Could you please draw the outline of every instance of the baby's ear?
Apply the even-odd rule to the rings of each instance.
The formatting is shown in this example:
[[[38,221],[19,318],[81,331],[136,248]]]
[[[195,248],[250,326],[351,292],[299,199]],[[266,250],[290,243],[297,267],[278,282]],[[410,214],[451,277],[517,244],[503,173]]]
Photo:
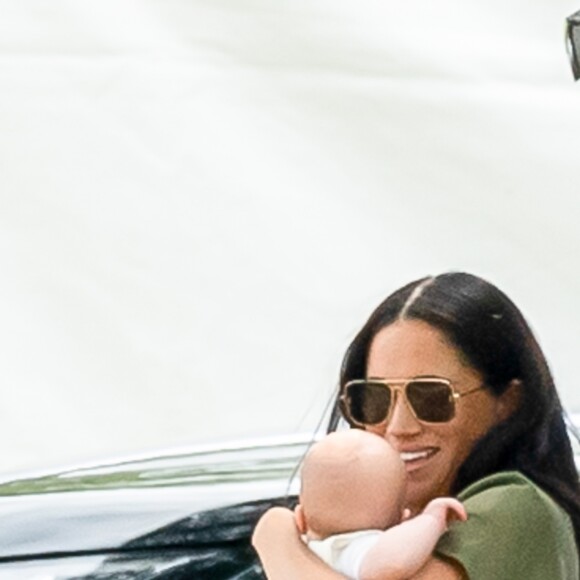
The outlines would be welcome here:
[[[295,507],[294,512],[297,527],[301,534],[305,534],[307,530],[306,529],[306,522],[303,509],[300,503]]]

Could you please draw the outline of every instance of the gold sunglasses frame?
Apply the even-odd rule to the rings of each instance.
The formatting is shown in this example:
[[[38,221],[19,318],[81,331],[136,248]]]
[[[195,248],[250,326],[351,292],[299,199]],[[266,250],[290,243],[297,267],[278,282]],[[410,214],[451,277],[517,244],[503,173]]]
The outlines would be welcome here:
[[[388,423],[391,418],[397,399],[397,392],[400,392],[403,397],[408,408],[416,420],[421,423],[432,424],[443,424],[449,422],[455,417],[456,411],[456,402],[461,398],[483,389],[486,385],[482,384],[474,388],[462,393],[457,391],[450,380],[442,377],[432,376],[434,377],[419,377],[407,379],[392,379],[380,378],[356,379],[349,381],[345,384],[343,393],[339,399],[339,403],[342,414],[349,424],[360,427],[364,427]],[[407,396],[406,390],[409,383],[429,383],[438,382],[446,385],[450,391],[450,398],[452,405],[452,414],[450,418],[445,421],[427,421],[418,417],[414,408]],[[348,389],[350,385],[363,384],[369,384],[367,383],[378,384],[391,391],[391,402],[387,414],[384,419],[376,423],[361,423],[355,420],[351,415],[349,411],[349,402]]]

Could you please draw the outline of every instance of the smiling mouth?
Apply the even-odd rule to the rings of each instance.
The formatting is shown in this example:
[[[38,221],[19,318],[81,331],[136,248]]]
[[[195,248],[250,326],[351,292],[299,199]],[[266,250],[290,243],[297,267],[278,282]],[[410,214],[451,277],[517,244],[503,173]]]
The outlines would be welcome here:
[[[430,448],[414,451],[401,451],[400,456],[404,463],[407,468],[418,467],[422,465],[425,461],[429,459],[433,456],[438,452],[438,448]]]

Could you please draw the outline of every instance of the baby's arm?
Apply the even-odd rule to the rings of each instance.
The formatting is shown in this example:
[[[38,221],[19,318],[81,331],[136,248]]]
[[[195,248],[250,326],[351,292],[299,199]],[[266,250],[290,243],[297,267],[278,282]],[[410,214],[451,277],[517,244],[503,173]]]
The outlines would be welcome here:
[[[422,513],[417,516],[391,528],[382,533],[376,543],[363,558],[359,571],[359,580],[403,580],[411,577],[423,567],[431,555],[441,535],[446,531],[448,522],[453,519],[466,520],[467,516],[462,504],[453,498],[437,498],[429,503]]]

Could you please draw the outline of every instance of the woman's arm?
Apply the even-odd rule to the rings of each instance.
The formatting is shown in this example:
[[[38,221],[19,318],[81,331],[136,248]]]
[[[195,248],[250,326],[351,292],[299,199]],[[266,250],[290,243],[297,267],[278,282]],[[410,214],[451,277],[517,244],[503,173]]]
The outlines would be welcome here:
[[[259,556],[268,580],[345,580],[343,576],[334,571],[311,552],[301,539],[295,521],[293,512],[285,508],[276,507],[267,511],[258,522],[252,538],[252,543]]]

